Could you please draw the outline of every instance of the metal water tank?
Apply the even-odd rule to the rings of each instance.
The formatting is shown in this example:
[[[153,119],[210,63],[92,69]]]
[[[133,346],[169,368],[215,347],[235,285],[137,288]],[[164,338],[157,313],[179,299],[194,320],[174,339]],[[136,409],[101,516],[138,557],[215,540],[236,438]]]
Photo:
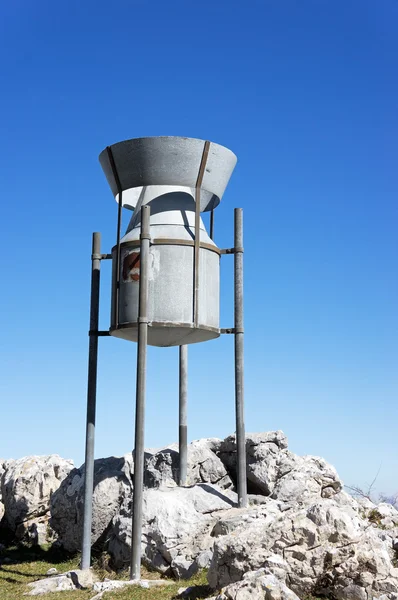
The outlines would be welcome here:
[[[150,253],[148,301],[148,344],[156,346],[173,346],[200,342],[219,337],[220,252],[205,230],[202,220],[196,212],[196,202],[200,203],[200,211],[213,210],[219,203],[236,163],[236,156],[229,150],[220,145],[190,138],[163,137],[131,139],[112,146],[101,153],[100,161],[116,200],[133,212],[126,234],[112,250],[112,280],[111,335],[131,341],[137,341],[137,328],[140,270],[140,234],[141,206],[150,205]],[[197,234],[195,223],[199,223],[199,241],[197,267],[199,284],[195,291],[195,241]]]

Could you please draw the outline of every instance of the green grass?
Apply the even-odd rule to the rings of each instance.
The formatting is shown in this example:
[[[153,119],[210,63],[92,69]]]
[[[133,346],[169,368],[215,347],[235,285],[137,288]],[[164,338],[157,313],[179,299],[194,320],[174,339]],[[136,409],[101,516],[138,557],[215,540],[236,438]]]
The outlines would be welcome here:
[[[52,567],[57,568],[58,572],[62,573],[79,567],[80,556],[66,557],[61,553],[43,548],[34,549],[10,547],[3,553],[11,562],[7,564],[0,564],[0,600],[26,600],[27,596],[22,595],[29,590],[27,584],[36,580],[46,577],[46,572]],[[153,588],[149,590],[130,586],[121,590],[104,593],[103,600],[171,600],[177,597],[179,587],[195,586],[190,598],[205,598],[211,595],[207,587],[206,573],[202,572],[187,581],[175,581],[170,585],[163,588]],[[37,597],[46,600],[89,600],[96,594],[91,590],[83,590],[79,591],[67,591],[48,594]],[[128,573],[111,573],[100,568],[101,561],[95,561],[94,568],[100,580],[106,577],[112,579],[128,579]],[[142,577],[149,579],[158,579],[160,574],[149,572],[143,569]]]
[[[385,529],[385,527],[382,522],[383,517],[382,516],[376,508],[372,510],[371,510],[367,517],[369,521],[370,522],[375,525],[379,528],[381,529]]]

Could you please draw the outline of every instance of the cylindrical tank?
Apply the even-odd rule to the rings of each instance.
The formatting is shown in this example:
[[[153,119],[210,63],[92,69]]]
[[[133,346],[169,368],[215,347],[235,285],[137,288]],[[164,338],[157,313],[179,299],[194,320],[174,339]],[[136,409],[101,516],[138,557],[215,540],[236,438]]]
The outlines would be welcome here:
[[[117,289],[117,245],[112,249],[113,269],[112,276],[111,335],[132,341],[137,341],[137,327],[140,269],[140,231],[141,207],[147,204],[151,207],[150,224],[151,245],[150,250],[148,304],[148,344],[156,346],[173,346],[201,342],[219,337],[220,252],[208,235],[200,218],[200,242],[198,266],[199,280],[196,308],[194,274],[195,212],[197,193],[198,172],[203,164],[204,141],[187,138],[141,138],[112,145],[113,166],[109,160],[109,152],[104,151],[99,159],[115,196],[119,202],[118,189],[122,191],[122,205],[134,211],[126,233],[120,241],[120,260],[119,285]],[[212,210],[218,205],[236,162],[235,154],[223,147],[210,142],[200,187],[200,210]]]
[[[157,186],[146,193],[141,206],[148,203],[151,208],[150,232],[151,238],[149,275],[148,314],[150,325],[148,329],[148,344],[156,346],[171,346],[205,341],[219,336],[219,281],[220,261],[219,250],[209,237],[201,221],[200,242],[198,312],[198,324],[194,327],[194,280],[193,276],[195,224],[195,203],[190,189],[176,189],[169,186]],[[121,240],[121,249],[119,294],[116,294],[116,246],[112,249],[113,271],[111,326],[111,335],[133,341],[137,341],[137,326],[140,268],[140,252],[139,245],[141,209],[133,215],[125,236]],[[118,327],[115,322],[116,312],[114,303],[119,300]]]

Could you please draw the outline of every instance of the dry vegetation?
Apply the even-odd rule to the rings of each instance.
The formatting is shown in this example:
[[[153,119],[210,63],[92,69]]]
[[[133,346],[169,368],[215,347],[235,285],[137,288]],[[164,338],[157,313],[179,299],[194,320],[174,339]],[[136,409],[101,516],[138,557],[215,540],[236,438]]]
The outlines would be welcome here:
[[[0,561],[0,600],[24,600],[28,597],[23,595],[28,591],[27,583],[46,577],[46,573],[51,567],[55,567],[59,573],[78,568],[80,557],[76,556],[71,558],[57,552],[40,548],[34,549],[12,547],[7,549]],[[175,582],[164,588],[154,588],[150,590],[129,587],[123,590],[105,593],[102,600],[171,600],[177,597],[179,587],[195,586],[190,598],[207,598],[210,594],[207,586],[206,573],[202,572],[190,580],[182,582]],[[47,600],[90,600],[96,594],[91,590],[51,593],[41,597]],[[116,574],[104,570],[99,567],[99,562],[96,562],[94,567],[100,579],[106,578],[117,579],[128,579],[128,573]],[[142,575],[145,578],[159,578],[159,575],[144,571]]]

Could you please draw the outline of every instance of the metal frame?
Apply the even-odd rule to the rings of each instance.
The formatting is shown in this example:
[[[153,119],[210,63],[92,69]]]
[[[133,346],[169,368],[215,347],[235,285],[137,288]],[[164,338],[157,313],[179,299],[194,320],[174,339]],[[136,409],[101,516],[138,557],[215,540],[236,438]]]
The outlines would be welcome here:
[[[199,290],[199,271],[200,249],[200,204],[201,192],[200,192],[209,152],[210,146],[210,142],[206,141],[203,148],[203,152],[195,189],[195,227],[194,250],[194,300],[193,321],[196,327],[198,326],[199,314],[199,304],[198,300]]]
[[[132,526],[132,540],[130,574],[131,579],[140,579],[144,458],[144,431],[148,318],[148,260],[150,244],[169,244],[172,240],[150,240],[150,206],[142,206],[141,211],[141,233],[139,242],[141,255],[139,299],[137,366],[134,466],[134,484]],[[93,233],[90,314],[86,436],[83,531],[81,569],[90,568],[91,552],[92,502],[94,482],[94,455],[98,346],[98,337],[109,336],[109,331],[99,331],[100,261],[113,258],[111,254],[100,254],[100,233]],[[243,302],[243,210],[237,207],[234,212],[234,248],[215,250],[221,255],[234,254],[234,328],[218,329],[220,334],[233,334],[235,339],[235,395],[238,507],[247,507],[247,491],[244,412],[244,355]],[[180,458],[179,485],[186,485],[187,475],[187,405],[188,345],[179,346],[179,442]],[[194,246],[194,306],[192,327],[198,326],[199,250],[209,245],[200,243],[200,230],[197,219],[197,213],[200,221],[200,179],[198,175],[195,217],[195,241],[187,243]],[[120,238],[121,223],[122,191],[120,186],[118,213],[116,267],[116,321],[117,328],[123,327],[118,322],[118,315],[121,247]],[[204,171],[207,158],[206,141],[200,170]],[[210,219],[211,240],[214,233],[214,217],[212,211]],[[109,148],[110,163],[114,165],[111,148]],[[119,182],[115,168],[115,180]]]
[[[212,240],[214,239],[214,208],[210,213],[210,231],[209,235]]]
[[[236,428],[237,468],[238,500],[239,507],[243,507],[247,506],[246,452],[245,447],[244,404],[244,340],[243,317],[243,210],[237,207],[234,212],[234,244],[235,248],[234,259],[234,320],[235,352],[235,394]]]
[[[112,148],[107,146],[106,150],[118,192],[118,205],[117,228],[117,241],[116,248],[117,246],[116,261],[116,282],[115,307],[115,326],[118,327],[119,323],[119,296],[120,282],[121,246],[120,242],[121,236],[122,210],[122,197],[123,191],[113,155]]]
[[[101,260],[112,258],[107,254],[101,254],[101,234],[95,231],[92,235],[92,262],[91,283],[90,316],[89,345],[88,370],[87,403],[85,458],[84,499],[83,526],[81,568],[86,569],[90,568],[91,557],[92,502],[94,483],[94,455],[97,381],[98,347],[98,337],[106,332],[98,332],[99,319],[100,275]]]
[[[130,578],[133,580],[140,579],[141,551],[142,519],[143,492],[144,482],[144,443],[146,376],[146,367],[148,324],[148,284],[149,262],[150,232],[150,207],[146,205],[141,207],[140,262],[139,296],[138,325],[137,369],[136,388],[135,442],[134,451],[133,505],[132,518],[132,532]]]
[[[187,411],[188,389],[188,345],[181,345],[179,348],[179,486],[185,486],[187,482],[187,453],[188,449],[187,434]]]
[[[188,451],[187,430],[187,400],[188,396],[187,383],[188,357],[188,348],[186,344],[179,347],[179,486],[186,485],[187,471],[187,455]],[[200,269],[199,271],[200,251],[200,247],[208,247],[208,249],[215,250],[207,244],[201,244],[200,239],[200,214],[201,188],[209,153],[210,145],[210,141],[205,141],[195,189],[195,235],[193,245],[194,245],[194,286],[193,309],[193,325],[196,329],[199,325],[199,301]],[[189,241],[186,245],[192,245]],[[163,243],[168,242],[165,239]]]

